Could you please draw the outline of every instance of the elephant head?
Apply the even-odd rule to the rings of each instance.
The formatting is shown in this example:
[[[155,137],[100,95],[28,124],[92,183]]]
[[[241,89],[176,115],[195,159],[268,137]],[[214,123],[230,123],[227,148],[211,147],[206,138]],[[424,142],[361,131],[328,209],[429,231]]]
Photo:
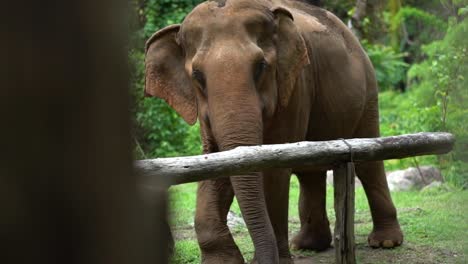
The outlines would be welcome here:
[[[188,124],[193,124],[199,119],[205,144],[210,144],[211,150],[227,150],[240,146],[263,144],[263,129],[272,117],[287,106],[297,79],[302,69],[309,62],[305,43],[293,21],[293,16],[286,8],[275,6],[269,1],[226,0],[226,1],[208,1],[198,6],[186,17],[181,25],[171,25],[157,32],[148,40],[146,48],[146,81],[145,94],[162,98],[178,112]],[[246,175],[232,176],[231,181],[243,215],[255,246],[257,260],[261,263],[276,263],[278,259],[275,238],[267,213],[263,195],[262,181],[258,172]]]

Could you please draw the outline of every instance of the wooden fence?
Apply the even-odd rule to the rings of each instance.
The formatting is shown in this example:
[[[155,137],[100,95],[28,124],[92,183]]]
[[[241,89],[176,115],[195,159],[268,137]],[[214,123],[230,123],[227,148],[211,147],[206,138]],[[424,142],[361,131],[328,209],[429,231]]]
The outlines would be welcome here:
[[[344,139],[315,142],[302,142],[283,144],[241,147],[228,151],[210,154],[186,157],[164,158],[136,161],[135,165],[142,179],[142,185],[151,186],[156,178],[163,177],[168,185],[173,185],[241,174],[246,172],[259,171],[270,168],[318,167],[326,169],[333,169],[334,181],[334,204],[336,216],[334,239],[334,244],[336,255],[336,263],[355,263],[354,224],[354,163],[392,159],[398,159],[415,156],[447,153],[453,148],[454,137],[451,133],[420,133],[389,137]]]

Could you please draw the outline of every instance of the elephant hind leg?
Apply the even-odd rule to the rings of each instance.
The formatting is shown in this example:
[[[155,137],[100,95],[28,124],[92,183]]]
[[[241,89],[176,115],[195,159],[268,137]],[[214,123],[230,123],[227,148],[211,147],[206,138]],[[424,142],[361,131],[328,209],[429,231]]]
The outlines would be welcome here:
[[[301,226],[300,230],[291,241],[291,248],[296,249],[323,251],[330,247],[332,238],[328,218],[326,212],[326,171],[309,171],[296,173],[300,184],[299,213]]]
[[[224,178],[220,179],[203,181],[198,183],[196,212],[195,221],[195,229],[198,241],[201,251],[202,264],[221,263],[238,264],[245,263],[239,249],[235,243],[233,238],[227,225],[227,215],[233,200],[234,194],[229,178]]]
[[[403,235],[397,217],[396,209],[391,198],[384,170],[383,162],[379,161],[380,162],[369,162],[356,165],[356,173],[363,185],[369,204],[373,221],[373,229],[368,238],[368,242],[370,246],[376,248],[380,247],[387,248],[392,248],[401,245],[403,241]]]
[[[390,248],[398,246],[403,242],[403,235],[397,217],[397,212],[392,200],[388,186],[383,163],[381,160],[376,162],[368,162],[356,164],[355,170],[358,177],[362,183],[367,197],[370,208],[373,221],[373,230],[368,237],[368,242],[371,247],[379,247]],[[375,108],[371,108],[365,111],[360,123],[353,137],[361,138],[368,137],[380,137],[377,103],[371,105]]]

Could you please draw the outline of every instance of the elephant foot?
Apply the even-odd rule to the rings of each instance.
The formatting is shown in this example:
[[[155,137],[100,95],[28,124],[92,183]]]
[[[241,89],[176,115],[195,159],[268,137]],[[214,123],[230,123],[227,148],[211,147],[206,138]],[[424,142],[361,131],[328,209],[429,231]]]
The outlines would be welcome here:
[[[329,226],[324,224],[323,228],[314,230],[313,231],[307,228],[302,228],[299,232],[291,241],[290,248],[294,250],[304,250],[323,251],[329,248],[331,244],[332,238]]]
[[[378,229],[374,228],[374,230],[369,234],[368,239],[368,243],[370,247],[375,248],[392,248],[400,246],[403,242],[403,234],[398,224],[396,227],[388,228],[382,228]]]

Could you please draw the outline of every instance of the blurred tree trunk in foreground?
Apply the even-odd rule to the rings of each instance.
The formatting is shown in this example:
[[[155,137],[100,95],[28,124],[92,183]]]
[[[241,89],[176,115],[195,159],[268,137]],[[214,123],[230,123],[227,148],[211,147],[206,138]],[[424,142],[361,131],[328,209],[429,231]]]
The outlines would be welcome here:
[[[0,244],[1,248],[0,263],[106,263],[119,264],[142,263],[164,263],[166,251],[162,241],[154,241],[163,232],[154,225],[164,219],[156,200],[151,205],[143,205],[137,191],[137,178],[133,175],[129,126],[128,72],[126,42],[127,37],[126,1],[106,1],[75,0],[71,1],[7,1],[8,8],[3,8],[0,15],[2,34],[0,49],[2,59],[0,101]]]

